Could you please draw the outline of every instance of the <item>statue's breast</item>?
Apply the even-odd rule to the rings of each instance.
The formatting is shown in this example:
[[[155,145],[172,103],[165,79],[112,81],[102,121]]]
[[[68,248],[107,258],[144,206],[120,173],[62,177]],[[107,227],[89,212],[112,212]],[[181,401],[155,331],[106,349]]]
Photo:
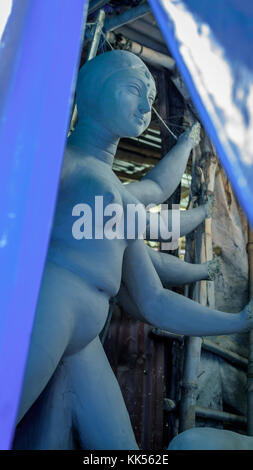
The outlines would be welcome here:
[[[141,239],[145,239],[146,223],[146,213],[145,206],[136,198],[132,195],[126,190],[122,184],[122,190],[121,195],[123,203],[124,214],[125,232],[125,238],[129,243],[132,240]]]
[[[59,188],[58,198],[55,213],[48,255],[49,259],[64,266],[79,275],[86,281],[111,295],[115,295],[119,288],[121,275],[123,255],[126,247],[124,236],[118,239],[114,237],[115,233],[115,211],[118,207],[117,229],[123,219],[122,209],[123,205],[121,194],[111,177],[112,172],[107,171],[106,165],[97,165],[92,160],[88,165],[84,165],[66,178]],[[102,167],[104,172],[100,171]]]
[[[60,238],[73,237],[73,225],[79,216],[80,220],[80,227],[82,220],[86,225],[87,239],[93,238],[96,239],[101,239],[99,232],[103,229],[106,222],[113,214],[113,209],[123,207],[122,198],[119,191],[110,175],[110,171],[107,170],[105,164],[100,165],[93,159],[87,159],[87,162],[78,168],[67,177],[60,186],[58,196],[52,232],[53,237]]]

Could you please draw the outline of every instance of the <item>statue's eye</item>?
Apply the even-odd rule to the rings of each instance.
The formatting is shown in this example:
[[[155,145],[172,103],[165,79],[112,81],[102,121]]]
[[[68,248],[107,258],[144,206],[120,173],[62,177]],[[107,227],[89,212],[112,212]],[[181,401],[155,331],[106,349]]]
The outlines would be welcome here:
[[[136,85],[130,85],[129,88],[131,92],[132,93],[138,96],[140,95],[140,90],[138,86]]]

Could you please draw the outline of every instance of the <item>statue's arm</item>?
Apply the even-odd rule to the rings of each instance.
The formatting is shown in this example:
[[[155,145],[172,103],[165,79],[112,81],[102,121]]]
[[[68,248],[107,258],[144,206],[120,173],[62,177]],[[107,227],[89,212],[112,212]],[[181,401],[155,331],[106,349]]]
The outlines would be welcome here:
[[[119,291],[116,298],[116,302],[122,307],[125,312],[136,319],[144,322],[147,323],[146,319],[142,316],[140,311],[130,295],[128,290],[124,282],[121,282],[120,290]]]
[[[174,256],[156,251],[146,245],[144,245],[163,286],[165,287],[169,287],[186,284],[202,280],[213,280],[215,276],[219,271],[220,267],[217,259],[201,264],[193,264],[187,263]],[[144,317],[130,295],[127,287],[123,281],[117,296],[117,301],[119,304],[128,314],[141,321],[148,322]]]
[[[172,210],[167,210],[164,217],[161,217],[160,213],[152,213],[147,210],[146,217],[146,234],[145,238],[148,240],[170,240],[172,236],[166,237],[166,233],[172,232],[173,228],[172,217]],[[212,210],[212,198],[209,198],[207,203],[201,205],[195,208],[183,211],[182,209],[180,212],[180,237],[188,234],[194,230],[197,226],[207,218],[211,216]],[[158,227],[157,234],[152,232],[151,228],[152,226],[152,218],[153,218],[153,227]],[[157,217],[157,224],[154,220]]]
[[[141,202],[145,205],[151,204],[161,204],[171,196],[179,184],[182,176],[185,171],[188,159],[192,148],[198,144],[200,139],[200,127],[198,123],[195,123],[190,129],[182,134],[173,148],[138,182],[128,184],[127,189]]]
[[[220,270],[219,260],[217,258],[202,264],[196,264],[188,263],[176,257],[166,253],[156,251],[152,248],[146,245],[145,246],[146,250],[163,286],[169,287],[187,284],[203,280],[213,280]]]
[[[252,302],[237,314],[221,312],[204,306],[187,298],[169,290],[164,289],[142,240],[137,240],[130,244],[124,255],[123,272],[123,281],[126,285],[130,295],[139,310],[142,317],[149,323],[159,328],[180,334],[192,336],[219,335],[247,331],[253,327],[253,304]]]
[[[157,273],[163,286],[165,287],[169,287],[186,284],[202,280],[213,280],[220,269],[218,258],[202,264],[193,264],[187,263],[174,256],[168,254],[155,251],[151,247],[144,245],[146,250]],[[139,320],[146,322],[146,320],[143,316],[135,303],[129,293],[127,286],[122,281],[117,297],[117,301],[122,308],[130,315]]]

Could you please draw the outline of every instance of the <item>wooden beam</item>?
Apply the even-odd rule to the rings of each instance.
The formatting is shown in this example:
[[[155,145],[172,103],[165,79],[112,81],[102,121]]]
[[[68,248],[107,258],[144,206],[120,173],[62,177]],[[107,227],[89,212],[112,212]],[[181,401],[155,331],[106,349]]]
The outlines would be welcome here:
[[[146,157],[150,157],[158,160],[161,158],[162,154],[160,150],[154,149],[149,146],[144,146],[146,145],[137,141],[132,141],[121,139],[119,144],[119,148],[120,148],[132,151],[143,155]]]
[[[134,181],[139,181],[139,178],[135,176],[137,174],[129,174],[129,175],[126,173],[121,171],[115,170],[113,170],[116,175],[117,175],[120,180],[124,181],[128,181],[128,180],[132,181],[136,182]]]
[[[116,160],[120,160],[125,161],[130,163],[143,164],[148,164],[152,166],[156,165],[159,161],[159,159],[144,156],[139,153],[139,149],[134,146],[129,146],[129,150],[125,149],[119,147],[116,154],[115,159]],[[186,173],[190,175],[191,175],[191,162],[189,161],[186,168]],[[125,144],[124,147],[126,147]]]
[[[139,164],[141,165],[146,164],[150,164],[148,165],[153,166],[160,160],[156,159],[153,159],[149,157],[145,157],[142,155],[132,151],[124,150],[119,148],[117,151],[115,158],[117,160],[121,160],[126,162]]]

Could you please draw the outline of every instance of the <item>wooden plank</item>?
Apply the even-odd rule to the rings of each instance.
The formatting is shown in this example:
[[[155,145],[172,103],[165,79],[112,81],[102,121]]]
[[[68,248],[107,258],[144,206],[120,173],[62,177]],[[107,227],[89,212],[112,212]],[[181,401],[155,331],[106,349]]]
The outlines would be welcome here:
[[[124,149],[120,147],[117,151],[115,158],[115,160],[121,160],[126,162],[140,164],[140,165],[147,164],[148,164],[152,166],[156,164],[159,160],[155,158],[150,157],[146,157],[138,152],[138,149],[133,148],[133,149],[129,148],[129,149],[124,148]]]

